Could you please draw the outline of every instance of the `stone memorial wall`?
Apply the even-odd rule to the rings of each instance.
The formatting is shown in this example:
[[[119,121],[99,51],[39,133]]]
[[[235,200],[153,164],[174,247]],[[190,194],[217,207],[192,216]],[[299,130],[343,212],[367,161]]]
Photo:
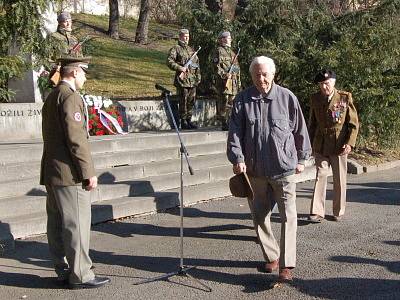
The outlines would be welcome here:
[[[43,103],[0,103],[0,141],[11,140],[19,140],[24,139],[41,138],[41,132],[42,110]],[[162,100],[144,100],[142,101],[114,101],[114,105],[116,105],[124,122],[124,130],[130,132],[134,132],[154,130],[170,130],[173,126],[172,120],[167,113],[167,108]],[[216,109],[214,100],[202,100],[196,101],[193,113],[193,120],[203,127],[209,126],[214,124]],[[178,108],[176,101],[170,101],[174,115],[177,115]]]

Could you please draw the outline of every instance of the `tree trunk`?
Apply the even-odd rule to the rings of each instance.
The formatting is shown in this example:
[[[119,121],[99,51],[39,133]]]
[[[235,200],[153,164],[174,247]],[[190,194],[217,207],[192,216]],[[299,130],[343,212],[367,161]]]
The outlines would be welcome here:
[[[118,39],[119,37],[119,15],[118,0],[109,0],[109,26],[108,33],[111,38]]]
[[[141,0],[140,11],[138,23],[136,31],[135,39],[135,43],[143,44],[147,43],[148,37],[148,29],[150,13],[150,0]]]

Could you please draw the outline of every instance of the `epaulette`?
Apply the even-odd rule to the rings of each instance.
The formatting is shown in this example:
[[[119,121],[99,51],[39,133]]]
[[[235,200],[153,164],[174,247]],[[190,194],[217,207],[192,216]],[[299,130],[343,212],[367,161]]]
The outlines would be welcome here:
[[[351,93],[349,92],[338,90],[337,89],[337,93],[343,95],[350,96]]]

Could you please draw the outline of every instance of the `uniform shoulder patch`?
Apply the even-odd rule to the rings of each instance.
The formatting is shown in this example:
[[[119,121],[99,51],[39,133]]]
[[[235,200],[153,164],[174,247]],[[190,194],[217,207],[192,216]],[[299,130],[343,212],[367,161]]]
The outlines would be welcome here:
[[[79,112],[75,112],[74,115],[74,120],[78,122],[80,122],[82,119],[81,113]]]
[[[218,63],[219,59],[218,57],[215,57],[213,60],[214,63]]]
[[[337,93],[343,95],[349,96],[351,93],[345,91],[337,90]]]

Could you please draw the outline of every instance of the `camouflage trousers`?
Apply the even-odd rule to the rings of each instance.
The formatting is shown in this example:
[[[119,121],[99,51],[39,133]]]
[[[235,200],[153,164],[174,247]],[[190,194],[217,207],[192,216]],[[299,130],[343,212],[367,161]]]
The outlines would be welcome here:
[[[192,116],[193,107],[195,103],[196,97],[196,87],[192,87],[188,88],[186,87],[182,87],[184,88],[177,88],[177,94],[179,98],[179,115],[180,119],[190,120]]]
[[[235,95],[221,94],[218,97],[216,105],[216,109],[217,119],[218,120],[224,124],[227,124],[229,120],[232,108]]]

